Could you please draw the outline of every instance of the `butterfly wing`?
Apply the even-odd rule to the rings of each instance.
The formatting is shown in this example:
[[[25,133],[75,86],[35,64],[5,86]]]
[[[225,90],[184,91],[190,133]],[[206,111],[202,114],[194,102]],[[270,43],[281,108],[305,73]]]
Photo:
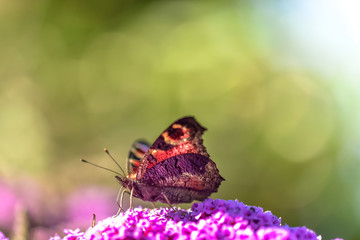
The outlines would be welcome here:
[[[172,188],[190,190],[199,192],[201,196],[192,198],[192,200],[202,200],[208,196],[213,192],[216,192],[222,180],[224,180],[220,175],[215,163],[212,161],[203,144],[202,135],[206,128],[202,127],[193,117],[185,117],[176,121],[172,124],[157,138],[143,158],[137,172],[136,180],[140,183],[153,186]],[[178,195],[175,200],[170,202],[180,202]]]
[[[150,144],[145,140],[139,139],[140,140],[136,140],[132,145],[130,150],[129,151],[127,162],[127,171],[129,175],[136,174],[140,165],[140,163],[145,154],[149,149],[150,148]]]

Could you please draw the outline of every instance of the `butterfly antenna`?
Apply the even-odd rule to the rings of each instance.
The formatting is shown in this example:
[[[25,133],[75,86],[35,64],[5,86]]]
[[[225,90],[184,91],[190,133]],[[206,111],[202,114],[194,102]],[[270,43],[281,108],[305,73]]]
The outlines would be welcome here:
[[[121,176],[121,175],[120,173],[108,168],[95,164],[86,160],[81,158],[80,161],[86,163],[87,163],[96,167],[109,171]]]
[[[122,172],[124,177],[125,176],[126,176],[125,172],[124,171],[120,165],[119,164],[109,152],[107,148],[104,148],[105,153],[111,158],[120,169]]]

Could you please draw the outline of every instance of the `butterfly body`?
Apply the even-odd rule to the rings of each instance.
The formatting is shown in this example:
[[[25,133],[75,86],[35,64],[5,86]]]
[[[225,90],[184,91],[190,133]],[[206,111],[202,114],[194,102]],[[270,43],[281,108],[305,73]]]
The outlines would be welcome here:
[[[171,124],[156,140],[152,145],[147,148],[146,142],[135,142],[129,154],[128,176],[122,177],[117,176],[117,178],[124,188],[132,191],[133,196],[145,201],[169,203],[173,204],[182,203],[189,203],[195,200],[201,201],[208,197],[211,193],[216,192],[221,183],[224,179],[220,175],[215,163],[211,160],[209,155],[203,145],[201,135],[206,129],[199,124],[193,117],[184,117]]]

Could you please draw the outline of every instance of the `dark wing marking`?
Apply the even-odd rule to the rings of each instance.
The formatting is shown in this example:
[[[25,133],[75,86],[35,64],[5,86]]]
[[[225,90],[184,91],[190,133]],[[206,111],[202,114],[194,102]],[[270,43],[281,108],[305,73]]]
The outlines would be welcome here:
[[[140,163],[145,154],[149,149],[150,145],[147,141],[140,139],[142,140],[137,140],[133,143],[128,155],[127,164],[127,170],[129,175],[137,172],[138,169],[140,165]]]

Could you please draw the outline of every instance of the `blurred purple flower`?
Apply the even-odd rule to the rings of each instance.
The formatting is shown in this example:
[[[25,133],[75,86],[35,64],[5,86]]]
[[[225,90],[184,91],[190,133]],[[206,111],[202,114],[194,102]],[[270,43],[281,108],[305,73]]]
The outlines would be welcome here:
[[[0,185],[0,197],[1,201],[0,208],[0,227],[3,229],[11,229],[14,220],[15,210],[15,206],[19,204],[19,200],[16,193],[5,183],[4,184],[1,180]]]
[[[44,202],[40,196],[44,196],[43,190],[40,187],[35,181],[30,178],[26,177],[22,177],[14,180],[10,180],[0,179],[0,197],[1,201],[0,208],[0,227],[4,232],[8,232],[12,230],[17,212],[20,209],[25,209],[25,210],[32,222],[36,223],[41,221],[44,217],[46,211],[44,211],[45,207]]]
[[[66,227],[74,227],[72,226],[80,227],[84,227],[88,226],[92,218],[92,214],[96,213],[96,215],[100,220],[112,214],[118,210],[116,203],[115,205],[116,193],[111,189],[107,189],[102,187],[90,186],[85,186],[87,187],[80,188],[70,194],[66,201]]]
[[[191,209],[187,210],[181,209],[174,211],[170,209],[161,208],[152,210],[139,207],[133,210],[129,210],[115,218],[111,217],[99,222],[96,226],[90,228],[83,233],[78,229],[73,231],[66,229],[64,238],[57,236],[50,238],[52,240],[73,240],[132,239],[234,239],[279,240],[320,240],[322,236],[317,236],[313,231],[304,227],[290,227],[286,225],[281,226],[281,219],[276,217],[268,211],[264,212],[262,208],[252,206],[248,206],[236,200],[218,200],[207,199],[201,203],[194,203]]]
[[[117,211],[117,206],[115,202],[116,194],[112,189],[104,189],[103,187],[91,186],[85,186],[70,193],[66,192],[65,193],[50,189],[45,188],[34,180],[28,177],[23,177],[15,179],[7,180],[0,177],[0,230],[7,235],[13,235],[16,228],[20,226],[15,223],[19,220],[24,220],[26,223],[26,230],[31,239],[42,240],[48,239],[50,235],[65,228],[79,227],[84,228],[88,226],[92,219],[93,212],[101,219],[106,217]],[[20,217],[25,219],[16,219]]]
[[[3,233],[0,231],[0,240],[9,240],[9,239],[5,237]]]
[[[57,221],[50,225],[46,226],[38,226],[32,229],[32,239],[41,240],[48,239],[50,234],[65,228],[73,228],[77,227],[82,228],[86,228],[91,223],[94,212],[98,218],[101,219],[106,217],[117,211],[117,205],[115,204],[116,194],[113,190],[97,186],[85,186],[76,189],[67,195],[60,198],[62,199],[66,199],[61,206],[59,205],[54,205],[61,210],[61,215],[56,215]]]

